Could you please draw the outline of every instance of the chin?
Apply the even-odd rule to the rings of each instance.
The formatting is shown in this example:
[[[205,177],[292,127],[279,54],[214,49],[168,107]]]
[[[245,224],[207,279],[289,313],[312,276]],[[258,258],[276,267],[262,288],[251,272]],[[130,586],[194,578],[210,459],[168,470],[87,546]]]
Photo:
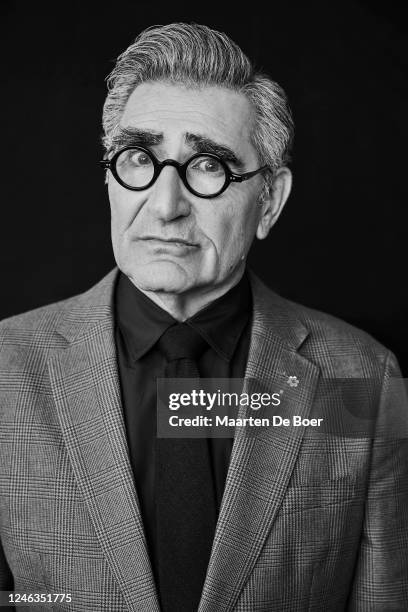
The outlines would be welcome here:
[[[197,282],[193,271],[187,270],[179,265],[171,262],[155,262],[141,266],[133,266],[127,270],[123,270],[137,287],[144,291],[158,292],[178,294],[184,293],[196,286]]]

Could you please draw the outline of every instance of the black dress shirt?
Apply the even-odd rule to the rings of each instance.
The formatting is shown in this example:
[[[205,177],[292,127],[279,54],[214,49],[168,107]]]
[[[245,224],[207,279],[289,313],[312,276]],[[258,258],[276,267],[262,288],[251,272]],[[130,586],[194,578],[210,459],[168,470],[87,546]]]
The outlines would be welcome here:
[[[127,276],[120,273],[115,293],[115,338],[117,350],[125,423],[131,463],[150,555],[154,549],[154,479],[156,423],[156,379],[164,376],[165,359],[157,347],[158,339],[169,327],[177,322],[171,315],[153,302],[134,286]],[[250,335],[250,316],[252,309],[252,300],[249,282],[245,273],[240,282],[229,291],[185,322],[195,328],[206,341],[208,346],[197,364],[201,378],[244,378]],[[230,459],[233,440],[229,438],[209,439],[212,470],[218,511],[220,506]]]

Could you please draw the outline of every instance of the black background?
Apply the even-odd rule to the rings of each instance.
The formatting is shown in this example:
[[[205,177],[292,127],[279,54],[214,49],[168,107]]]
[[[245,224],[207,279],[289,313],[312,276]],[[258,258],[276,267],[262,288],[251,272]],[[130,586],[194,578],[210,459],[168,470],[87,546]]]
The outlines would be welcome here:
[[[102,157],[100,117],[105,94],[104,79],[113,67],[115,59],[147,25],[193,20],[227,32],[257,64],[282,85],[288,93],[297,126],[293,163],[294,189],[284,213],[266,241],[255,244],[250,259],[253,268],[271,286],[289,298],[336,315],[368,331],[395,352],[408,376],[408,284],[405,272],[408,193],[407,139],[407,48],[403,12],[388,2],[384,5],[365,2],[247,3],[243,6],[218,2],[163,3],[132,1],[93,3],[73,1],[65,3],[2,2],[1,136],[2,140],[2,213],[0,256],[2,279],[1,318],[70,296],[92,286],[114,265],[110,242],[109,209],[103,174],[96,161]]]

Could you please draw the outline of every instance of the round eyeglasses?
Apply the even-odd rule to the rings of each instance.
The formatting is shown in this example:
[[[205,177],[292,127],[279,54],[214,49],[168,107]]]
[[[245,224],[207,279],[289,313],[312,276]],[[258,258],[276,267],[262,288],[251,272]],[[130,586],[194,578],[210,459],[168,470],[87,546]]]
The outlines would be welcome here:
[[[160,162],[151,151],[143,147],[127,147],[116,152],[110,160],[105,159],[100,162],[103,167],[110,170],[118,183],[129,190],[138,191],[148,189],[157,179],[162,169],[166,166],[174,166],[178,173],[185,187],[193,194],[202,198],[212,198],[218,196],[225,191],[231,182],[243,182],[263,171],[270,168],[266,165],[253,171],[242,174],[234,174],[224,161],[216,155],[211,153],[196,153],[184,163],[180,163],[173,159],[167,159]]]

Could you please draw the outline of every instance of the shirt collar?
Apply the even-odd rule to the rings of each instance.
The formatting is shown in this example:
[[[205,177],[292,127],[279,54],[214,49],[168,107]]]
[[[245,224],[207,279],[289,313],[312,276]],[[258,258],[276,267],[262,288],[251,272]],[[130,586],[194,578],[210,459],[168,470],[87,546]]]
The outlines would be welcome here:
[[[164,332],[172,325],[176,324],[177,320],[151,300],[134,285],[125,274],[120,273],[115,292],[115,305],[116,321],[126,345],[127,350],[132,361],[138,360],[154,346]],[[184,322],[194,328],[223,359],[229,361],[232,357],[241,334],[249,318],[252,308],[252,302],[251,291],[247,275],[245,272],[240,281],[226,293]]]

